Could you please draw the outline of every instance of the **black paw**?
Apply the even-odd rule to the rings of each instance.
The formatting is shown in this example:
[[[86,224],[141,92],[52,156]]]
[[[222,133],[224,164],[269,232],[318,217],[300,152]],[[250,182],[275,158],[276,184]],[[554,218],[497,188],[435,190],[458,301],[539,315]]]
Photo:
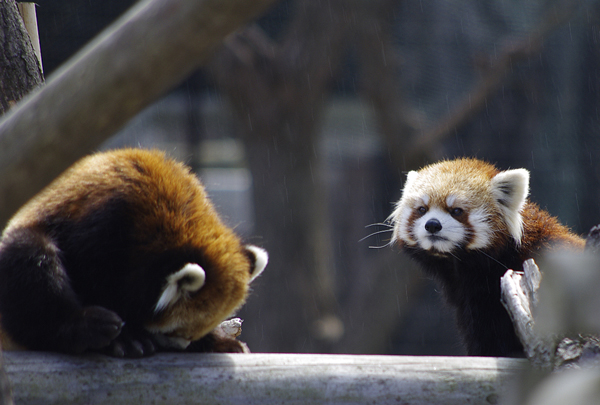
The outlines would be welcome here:
[[[84,327],[88,349],[99,349],[107,346],[119,335],[124,324],[121,318],[114,312],[99,306],[90,306],[83,309],[83,319],[82,323]]]
[[[102,352],[113,357],[126,358],[139,358],[152,355],[157,351],[157,345],[153,339],[151,334],[145,331],[141,330],[133,332],[128,330],[125,328],[119,336],[111,342],[109,346],[105,348]]]
[[[107,346],[120,334],[123,323],[122,319],[114,312],[99,306],[90,306],[83,309],[80,315],[73,323],[68,326],[64,327],[62,333],[58,333],[64,337],[64,339],[59,338],[63,343],[65,352],[81,353],[87,350],[93,350],[100,349]]]

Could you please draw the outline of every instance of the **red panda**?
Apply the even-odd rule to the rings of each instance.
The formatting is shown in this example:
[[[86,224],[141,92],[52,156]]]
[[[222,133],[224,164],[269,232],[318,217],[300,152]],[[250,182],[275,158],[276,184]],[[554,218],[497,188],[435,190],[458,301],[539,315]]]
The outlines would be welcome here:
[[[122,149],[91,155],[76,163],[16,213],[4,230],[0,242],[0,321],[3,347],[76,353],[93,350],[120,357],[138,357],[151,354],[157,350],[222,351],[242,351],[242,343],[222,338],[210,332],[243,304],[248,294],[249,284],[266,266],[269,257],[263,249],[250,245],[243,245],[233,231],[222,223],[196,176],[183,164],[167,158],[162,152],[137,149]]]
[[[511,320],[501,303],[500,279],[509,268],[521,272],[524,260],[537,256],[547,249],[559,247],[583,251],[585,241],[573,234],[545,211],[527,200],[529,189],[529,172],[524,169],[500,171],[492,165],[476,159],[464,158],[450,161],[443,161],[409,173],[401,197],[390,217],[393,231],[391,244],[399,245],[422,265],[424,271],[440,281],[446,301],[456,310],[457,325],[469,355],[494,356],[522,356],[523,348],[515,334]]]

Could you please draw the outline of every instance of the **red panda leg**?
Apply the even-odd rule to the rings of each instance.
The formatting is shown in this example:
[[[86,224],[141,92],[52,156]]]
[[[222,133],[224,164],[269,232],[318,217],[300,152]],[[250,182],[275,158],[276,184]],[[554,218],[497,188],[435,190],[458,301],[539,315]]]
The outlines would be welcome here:
[[[120,333],[123,322],[117,314],[100,306],[83,307],[71,287],[69,278],[61,262],[60,251],[50,237],[37,230],[24,228],[13,230],[5,235],[0,246],[0,320],[3,331],[18,344],[33,350],[50,350],[71,353],[80,353],[89,349],[98,349],[107,345]]]

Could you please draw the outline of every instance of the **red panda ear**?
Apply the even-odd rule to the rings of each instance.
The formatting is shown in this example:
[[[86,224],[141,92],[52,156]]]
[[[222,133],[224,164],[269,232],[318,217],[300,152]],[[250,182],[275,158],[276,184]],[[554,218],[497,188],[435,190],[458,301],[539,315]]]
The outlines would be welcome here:
[[[403,189],[402,197],[400,201],[399,200],[399,204],[404,200],[405,200],[413,195],[410,193],[414,193],[415,183],[417,183],[417,179],[419,173],[415,171],[410,171],[407,175],[407,176]]]
[[[499,207],[502,212],[510,234],[518,244],[520,244],[523,230],[523,226],[521,212],[526,202],[527,196],[529,192],[529,172],[525,169],[515,169],[500,172],[492,178],[491,183],[492,193]]]
[[[155,311],[156,313],[172,305],[187,294],[198,291],[205,284],[205,272],[199,264],[189,263],[185,265],[178,271],[168,276],[166,280],[166,284],[160,297],[155,307]]]
[[[265,268],[268,262],[268,253],[263,249],[253,245],[246,245],[245,248],[248,256],[251,262],[251,267],[250,272],[251,274],[249,282],[253,281]]]

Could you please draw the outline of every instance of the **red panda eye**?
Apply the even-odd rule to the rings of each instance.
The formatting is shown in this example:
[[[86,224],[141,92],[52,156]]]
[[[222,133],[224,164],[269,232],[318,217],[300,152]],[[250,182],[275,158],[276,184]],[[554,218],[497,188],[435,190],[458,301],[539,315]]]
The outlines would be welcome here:
[[[450,212],[452,216],[459,216],[463,214],[464,212],[465,211],[461,208],[457,208],[452,208]]]
[[[429,210],[426,207],[422,206],[421,206],[417,208],[417,212],[422,215],[423,215]]]

